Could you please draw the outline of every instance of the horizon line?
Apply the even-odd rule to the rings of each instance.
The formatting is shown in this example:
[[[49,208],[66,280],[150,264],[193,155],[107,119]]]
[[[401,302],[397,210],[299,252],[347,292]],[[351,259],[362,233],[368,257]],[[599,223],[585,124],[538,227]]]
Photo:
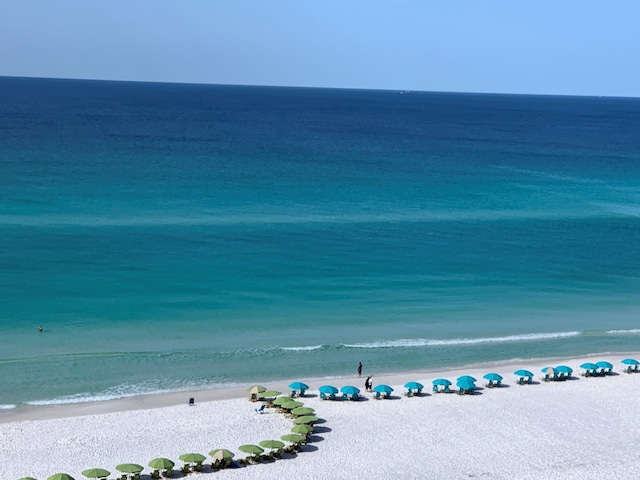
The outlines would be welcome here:
[[[0,78],[48,80],[60,80],[94,82],[129,83],[154,84],[177,85],[212,86],[248,87],[269,88],[311,89],[324,90],[374,91],[381,92],[397,92],[403,94],[451,94],[474,95],[519,96],[560,97],[601,98],[630,99],[639,99],[640,97],[619,95],[574,94],[560,93],[526,93],[483,91],[426,90],[406,88],[379,88],[351,87],[319,86],[260,84],[251,84],[239,83],[235,84],[225,83],[208,83],[202,82],[142,80],[110,79],[66,77],[33,76],[11,75],[0,75]]]

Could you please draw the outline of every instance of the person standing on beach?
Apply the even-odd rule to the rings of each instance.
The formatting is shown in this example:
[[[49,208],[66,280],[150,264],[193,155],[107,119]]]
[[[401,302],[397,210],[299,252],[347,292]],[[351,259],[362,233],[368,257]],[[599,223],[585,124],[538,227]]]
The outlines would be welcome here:
[[[363,367],[361,362],[359,362],[358,369],[358,377],[360,378],[362,375],[362,367]]]
[[[365,391],[368,392],[372,391],[372,383],[371,376],[368,376],[365,381]]]

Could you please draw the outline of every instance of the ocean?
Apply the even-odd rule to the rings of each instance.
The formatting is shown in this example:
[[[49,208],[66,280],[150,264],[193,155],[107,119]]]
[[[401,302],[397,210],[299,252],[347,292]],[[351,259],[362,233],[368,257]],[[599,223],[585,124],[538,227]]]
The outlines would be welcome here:
[[[412,92],[90,81],[3,77],[0,81],[0,401],[1,408],[106,399],[157,392],[248,384],[281,379],[305,380],[353,375],[360,360],[367,374],[444,368],[484,362],[522,361],[547,357],[638,351],[640,342],[640,99]]]

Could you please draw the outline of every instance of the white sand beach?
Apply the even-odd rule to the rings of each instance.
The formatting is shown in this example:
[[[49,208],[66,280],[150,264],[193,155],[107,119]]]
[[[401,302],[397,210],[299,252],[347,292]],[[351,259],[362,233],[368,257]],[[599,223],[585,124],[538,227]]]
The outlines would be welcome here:
[[[301,379],[312,387],[302,401],[322,419],[304,450],[295,457],[241,468],[190,474],[188,478],[267,479],[297,478],[338,479],[372,478],[485,479],[599,479],[634,478],[640,470],[640,415],[636,412],[640,393],[640,373],[624,374],[619,360],[627,356],[639,358],[639,353],[478,366],[452,371],[378,376],[364,369],[365,376],[373,374],[373,385],[384,383],[395,387],[391,400],[375,400],[372,393],[364,393],[364,378],[346,378],[329,381]],[[41,480],[61,471],[81,480],[81,471],[93,467],[107,468],[116,479],[115,465],[130,462],[145,465],[153,458],[161,456],[175,460],[177,468],[182,465],[177,456],[189,452],[206,453],[220,447],[236,452],[236,458],[247,456],[236,449],[239,445],[279,438],[290,431],[293,421],[269,408],[264,415],[253,411],[260,404],[249,402],[244,387],[133,398],[97,403],[0,411],[0,479],[13,480],[27,475]],[[478,378],[478,386],[484,386],[483,374],[494,371],[505,377],[503,388],[483,388],[474,395],[432,394],[430,381],[441,376],[453,381],[464,373]],[[339,387],[350,384],[361,388],[363,398],[357,402],[320,400],[317,389],[325,382]],[[605,359],[614,364],[614,375],[591,378],[580,377],[580,363]],[[574,368],[573,380],[546,383],[540,381],[542,367],[564,364]],[[424,383],[426,396],[405,398],[403,385],[411,379]],[[535,373],[537,384],[517,386],[513,370],[523,367]],[[263,385],[288,393],[287,381]],[[188,397],[196,397],[196,406],[187,406]],[[145,479],[152,470],[145,467]],[[183,473],[175,472],[174,478],[181,478]]]

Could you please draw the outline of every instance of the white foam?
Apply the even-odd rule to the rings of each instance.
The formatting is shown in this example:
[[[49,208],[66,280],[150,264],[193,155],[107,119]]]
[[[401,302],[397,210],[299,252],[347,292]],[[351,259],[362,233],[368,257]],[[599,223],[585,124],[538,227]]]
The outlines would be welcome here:
[[[554,339],[572,337],[581,335],[582,333],[578,331],[570,331],[568,332],[536,333],[496,337],[465,338],[451,339],[404,339],[366,343],[348,344],[344,344],[344,347],[353,348],[391,348],[414,347],[437,346],[470,345],[489,343],[518,342],[523,342]]]
[[[314,345],[312,346],[292,347],[282,347],[281,346],[282,350],[291,351],[310,351],[322,349],[325,345]]]

